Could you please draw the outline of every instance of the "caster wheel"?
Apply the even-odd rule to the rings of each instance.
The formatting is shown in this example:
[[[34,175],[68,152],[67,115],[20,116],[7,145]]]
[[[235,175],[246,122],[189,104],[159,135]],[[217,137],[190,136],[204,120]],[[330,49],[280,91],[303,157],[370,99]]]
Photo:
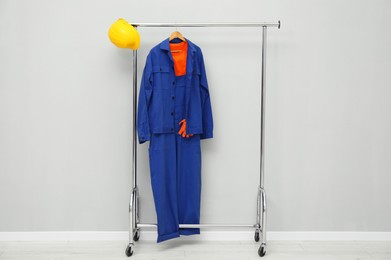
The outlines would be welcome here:
[[[140,232],[138,231],[137,230],[134,234],[133,239],[134,241],[138,241],[140,237]]]
[[[265,248],[261,246],[258,251],[258,255],[261,257],[265,256],[266,252]]]
[[[255,233],[254,238],[255,242],[259,242],[260,236],[258,229],[256,232],[255,230]]]
[[[131,246],[128,245],[125,251],[126,256],[129,257],[133,255],[133,251]]]

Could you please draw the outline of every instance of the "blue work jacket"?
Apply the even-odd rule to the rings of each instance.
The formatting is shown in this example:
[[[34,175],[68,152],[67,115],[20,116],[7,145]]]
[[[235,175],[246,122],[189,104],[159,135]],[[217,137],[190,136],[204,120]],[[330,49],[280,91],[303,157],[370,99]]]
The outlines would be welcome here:
[[[172,113],[172,104],[175,99],[175,92],[177,78],[174,71],[174,64],[169,45],[169,39],[167,38],[151,50],[147,57],[146,64],[143,73],[140,89],[138,111],[138,134],[140,143],[150,140],[151,134],[162,133],[173,133],[177,130],[178,124],[173,118]],[[205,68],[201,49],[186,38],[188,45],[188,49],[186,65],[186,73],[183,87],[184,91],[183,109],[182,114],[187,123],[186,134],[200,134],[200,139],[213,138],[213,126],[212,111]]]

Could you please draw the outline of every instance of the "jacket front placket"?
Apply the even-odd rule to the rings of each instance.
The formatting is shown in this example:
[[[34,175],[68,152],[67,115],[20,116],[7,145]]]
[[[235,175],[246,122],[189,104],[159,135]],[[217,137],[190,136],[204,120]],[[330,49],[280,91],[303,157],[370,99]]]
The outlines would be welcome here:
[[[183,114],[185,117],[175,121],[175,112],[176,90],[176,77],[174,67],[174,62],[169,46],[169,40],[165,46],[164,46],[167,52],[167,54],[170,60],[170,67],[172,70],[171,76],[172,75],[171,79],[172,83],[170,88],[171,100],[172,100],[170,109],[173,121],[173,128],[170,129],[171,132],[173,132],[177,126],[177,122],[183,119],[187,119],[190,100],[191,85],[193,73],[194,65],[194,49],[189,42],[189,46],[187,51],[186,66],[186,70],[185,101],[185,110]]]

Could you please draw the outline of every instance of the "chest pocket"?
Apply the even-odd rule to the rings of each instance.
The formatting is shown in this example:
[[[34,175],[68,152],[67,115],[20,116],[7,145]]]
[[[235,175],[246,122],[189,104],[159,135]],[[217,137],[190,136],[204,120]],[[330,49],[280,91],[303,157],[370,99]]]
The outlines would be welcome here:
[[[152,69],[153,74],[153,78],[154,86],[153,86],[155,90],[162,89],[168,89],[170,85],[170,70],[169,66],[153,66],[153,71]]]

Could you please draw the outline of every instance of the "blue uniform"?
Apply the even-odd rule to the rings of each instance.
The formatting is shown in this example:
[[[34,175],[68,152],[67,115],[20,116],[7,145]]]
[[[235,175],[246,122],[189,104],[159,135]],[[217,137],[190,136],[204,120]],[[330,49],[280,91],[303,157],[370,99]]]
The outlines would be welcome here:
[[[188,49],[186,67],[186,76],[175,76],[173,60],[169,46],[168,38],[150,50],[144,70],[140,90],[138,116],[138,134],[140,143],[150,140],[149,154],[150,162],[151,179],[158,225],[158,243],[182,235],[199,234],[199,229],[179,229],[179,223],[192,224],[198,224],[200,216],[201,180],[201,162],[200,139],[213,138],[213,125],[212,112],[203,58],[200,48],[188,40]],[[188,138],[184,138],[178,134],[180,127],[179,123],[182,119],[186,119],[187,123],[186,133],[194,135]]]

